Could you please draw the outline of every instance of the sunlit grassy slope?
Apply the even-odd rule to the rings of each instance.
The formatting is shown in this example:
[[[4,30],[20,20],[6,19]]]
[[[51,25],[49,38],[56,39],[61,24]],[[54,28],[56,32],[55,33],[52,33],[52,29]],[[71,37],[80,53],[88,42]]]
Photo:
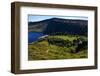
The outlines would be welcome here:
[[[28,59],[31,60],[47,60],[62,59],[74,59],[83,58],[87,58],[87,49],[82,50],[77,53],[72,53],[71,50],[75,50],[76,46],[64,47],[54,45],[50,44],[49,43],[47,40],[44,40],[40,41],[34,42],[28,45]],[[61,38],[65,40],[68,40],[73,41],[71,40],[76,39],[76,36],[49,36],[49,38]],[[86,37],[83,38],[86,39]]]

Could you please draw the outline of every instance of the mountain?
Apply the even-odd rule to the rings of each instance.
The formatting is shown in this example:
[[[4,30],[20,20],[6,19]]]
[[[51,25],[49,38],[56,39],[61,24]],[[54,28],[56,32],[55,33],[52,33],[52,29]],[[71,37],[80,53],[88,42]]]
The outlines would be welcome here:
[[[88,30],[88,21],[86,20],[78,20],[68,19],[54,18],[50,18],[52,19],[48,19],[36,22],[29,22],[28,25],[28,30],[30,31],[43,32],[45,34],[51,34],[56,32],[60,32],[69,34],[73,34],[86,35]]]

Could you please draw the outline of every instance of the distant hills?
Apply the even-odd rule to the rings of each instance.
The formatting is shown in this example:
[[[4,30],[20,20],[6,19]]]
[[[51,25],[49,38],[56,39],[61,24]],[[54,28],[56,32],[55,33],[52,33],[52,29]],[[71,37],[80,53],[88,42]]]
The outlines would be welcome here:
[[[50,18],[52,19],[48,19],[36,22],[28,22],[28,31],[43,32],[45,34],[51,34],[56,32],[60,32],[69,34],[73,34],[86,35],[88,30],[88,21],[86,20],[78,20],[68,19],[54,18]]]

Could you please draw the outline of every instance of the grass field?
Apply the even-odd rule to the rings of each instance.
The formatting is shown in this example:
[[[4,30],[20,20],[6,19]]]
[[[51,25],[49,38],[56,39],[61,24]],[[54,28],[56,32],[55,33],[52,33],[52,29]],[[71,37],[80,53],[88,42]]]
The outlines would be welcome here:
[[[69,40],[71,42],[79,37],[80,37],[84,39],[85,40],[87,40],[87,37],[83,36],[78,36],[78,37],[76,36],[69,36],[71,35],[66,36],[62,35],[63,36],[50,36],[46,39],[39,41],[28,44],[28,60],[48,60],[63,59],[76,59],[83,58],[87,58],[87,48],[83,49],[79,50],[81,51],[75,52],[71,52],[74,51],[75,51],[77,47],[76,45],[72,45],[72,44],[69,46],[64,46],[66,45],[63,46],[59,46],[54,44],[56,43],[50,44],[48,41],[48,39],[57,38],[59,38],[63,40]]]

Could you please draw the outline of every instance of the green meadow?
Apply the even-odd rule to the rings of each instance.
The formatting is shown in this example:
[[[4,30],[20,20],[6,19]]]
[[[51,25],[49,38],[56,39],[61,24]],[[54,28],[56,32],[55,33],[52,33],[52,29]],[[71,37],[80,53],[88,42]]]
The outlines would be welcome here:
[[[88,55],[87,50],[87,37],[85,36],[69,35],[56,35],[52,36],[49,36],[43,39],[37,40],[39,41],[33,42],[28,44],[28,60],[48,60],[63,59],[74,59],[87,58],[87,53]],[[82,42],[81,43],[81,44],[78,43]]]

